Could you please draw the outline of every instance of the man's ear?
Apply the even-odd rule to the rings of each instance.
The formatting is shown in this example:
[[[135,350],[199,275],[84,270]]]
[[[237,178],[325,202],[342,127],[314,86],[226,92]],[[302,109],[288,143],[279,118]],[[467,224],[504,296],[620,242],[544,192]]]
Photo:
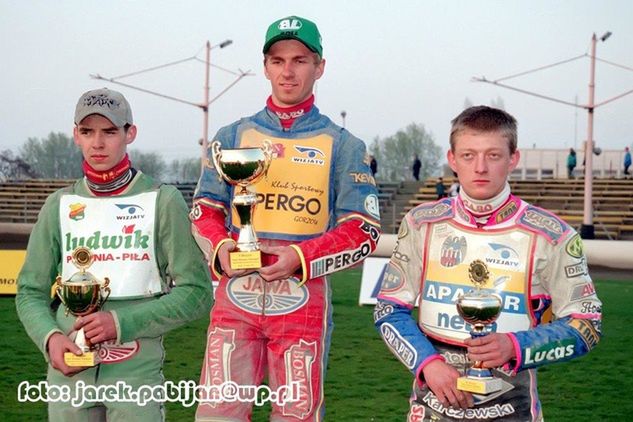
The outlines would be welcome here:
[[[126,133],[126,144],[131,144],[135,139],[137,135],[137,128],[135,125],[131,125],[128,129]]]

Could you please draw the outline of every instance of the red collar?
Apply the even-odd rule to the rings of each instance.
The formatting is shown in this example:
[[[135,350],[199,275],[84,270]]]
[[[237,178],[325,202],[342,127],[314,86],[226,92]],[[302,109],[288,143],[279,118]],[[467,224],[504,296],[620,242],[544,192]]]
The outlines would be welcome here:
[[[301,103],[290,107],[280,107],[274,104],[272,100],[272,94],[267,100],[267,108],[274,112],[280,120],[281,124],[284,129],[289,129],[297,118],[309,112],[314,103],[314,95],[310,95],[310,97]]]

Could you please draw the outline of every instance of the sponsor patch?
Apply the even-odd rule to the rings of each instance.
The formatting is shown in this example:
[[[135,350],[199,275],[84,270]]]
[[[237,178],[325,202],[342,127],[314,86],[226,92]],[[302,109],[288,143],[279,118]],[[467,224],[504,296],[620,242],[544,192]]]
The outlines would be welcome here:
[[[369,241],[367,241],[360,245],[357,249],[349,251],[345,251],[335,254],[329,255],[313,261],[311,265],[311,277],[315,278],[328,273],[346,268],[356,264],[371,253],[371,247]]]
[[[580,284],[573,287],[570,296],[570,301],[573,302],[580,300],[587,297],[595,295],[595,289],[592,282],[588,282],[586,283]]]
[[[575,258],[582,258],[584,254],[582,240],[579,234],[575,234],[567,243],[565,250],[566,250],[567,254]]]
[[[407,368],[412,370],[417,360],[417,352],[413,346],[404,338],[400,334],[390,323],[385,323],[380,326],[381,334],[386,344],[398,358]]]
[[[392,314],[394,309],[392,305],[386,302],[379,300],[376,305],[373,313],[375,322],[379,321],[385,317],[391,314]]]
[[[405,280],[405,276],[402,270],[394,264],[390,262],[387,266],[383,274],[381,285],[381,293],[390,293],[396,291],[402,287]]]
[[[98,350],[98,356],[102,364],[109,364],[121,362],[129,359],[136,355],[140,349],[139,341],[135,340],[121,344],[113,340],[101,344]]]
[[[353,181],[353,183],[362,183],[374,185],[376,184],[373,176],[367,173],[359,172],[353,172],[349,173]]]
[[[309,292],[305,286],[297,286],[299,280],[293,277],[287,279],[268,282],[256,275],[251,274],[243,277],[233,278],[227,283],[227,294],[232,303],[239,308],[256,315],[285,315],[293,312],[305,305],[309,297]]]
[[[286,376],[286,385],[291,385],[298,382],[299,388],[299,400],[284,404],[282,412],[284,416],[293,416],[303,420],[312,411],[314,399],[312,388],[312,379],[311,368],[316,358],[317,352],[317,347],[316,342],[307,342],[301,339],[298,344],[292,345],[289,349],[284,352],[284,357]]]
[[[432,392],[429,391],[422,400],[434,411],[439,413],[444,414],[448,417],[463,420],[476,420],[499,419],[513,414],[515,411],[514,407],[509,403],[497,404],[487,407],[480,406],[468,409],[459,409],[451,407],[444,407]]]
[[[444,267],[449,268],[453,267],[462,263],[466,255],[467,249],[467,244],[465,236],[448,236],[443,242],[441,248],[440,264]]]
[[[585,302],[581,302],[581,307],[580,312],[584,314],[601,314],[602,312],[602,306],[599,304],[595,302],[591,301],[583,301]]]
[[[497,224],[502,222],[506,220],[514,214],[518,209],[517,203],[514,201],[510,201],[509,203],[500,210],[498,212],[495,218],[495,221]]]
[[[450,217],[452,214],[451,199],[444,199],[443,201],[420,205],[412,210],[411,213],[412,218],[416,225],[427,223]]]
[[[377,196],[374,194],[370,194],[365,198],[364,205],[365,210],[373,217],[377,218],[375,219],[380,219],[379,201]]]
[[[202,211],[200,205],[201,204],[195,203],[193,206],[191,211],[190,212],[190,216],[191,220],[195,221],[202,217]]]
[[[424,420],[425,412],[425,407],[417,404],[413,404],[410,409],[407,419],[407,422],[421,422]]]
[[[498,243],[488,243],[488,245],[492,251],[492,256],[485,256],[485,262],[490,265],[504,268],[515,269],[519,268],[520,262],[518,253],[512,248],[506,245]]]
[[[580,333],[581,337],[589,350],[593,348],[597,344],[599,340],[599,335],[591,322],[586,320],[574,318],[568,322],[568,325],[575,329]]]
[[[140,206],[136,204],[114,204],[120,210],[116,216],[116,220],[134,220],[141,219],[145,218],[145,214],[144,209]]]
[[[363,232],[370,234],[371,239],[375,241],[379,240],[380,234],[380,233],[378,229],[374,226],[365,221],[362,221],[360,228]]]
[[[203,379],[201,381],[203,385],[211,386],[212,385],[220,385],[231,380],[231,372],[230,368],[231,360],[231,355],[235,348],[235,330],[231,329],[224,329],[216,327],[208,334],[204,365],[202,375]],[[209,402],[205,402],[204,405],[216,406],[216,404]]]
[[[74,203],[69,205],[70,210],[69,213],[68,217],[76,222],[85,218],[85,214],[84,214],[86,206],[86,204],[78,203]]]
[[[524,349],[522,353],[523,355],[523,364],[525,367],[529,367],[544,363],[556,362],[570,357],[574,354],[575,348],[574,340],[570,339],[558,341],[553,344],[547,344],[541,347],[529,348]]]
[[[553,243],[556,244],[561,237],[567,232],[567,225],[556,217],[536,207],[528,206],[519,219],[519,222],[523,225],[543,235]]]
[[[588,274],[588,270],[585,258],[582,258],[581,261],[576,264],[570,265],[564,267],[565,273],[568,278],[572,278],[582,276]]]
[[[325,162],[323,158],[325,158],[325,154],[321,150],[317,148],[304,146],[295,145],[294,147],[296,151],[300,152],[300,156],[295,156],[291,157],[291,161],[294,163],[312,165],[316,165],[323,166]]]

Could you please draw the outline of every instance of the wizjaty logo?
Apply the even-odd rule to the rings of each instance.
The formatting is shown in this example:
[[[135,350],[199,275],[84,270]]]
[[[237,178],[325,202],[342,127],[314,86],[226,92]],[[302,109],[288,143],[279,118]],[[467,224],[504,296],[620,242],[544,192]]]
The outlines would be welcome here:
[[[144,210],[141,206],[134,204],[114,204],[122,211],[116,216],[117,220],[131,220],[142,219],[145,217]]]
[[[299,146],[294,146],[295,150],[299,152],[302,156],[292,156],[292,162],[294,163],[314,165],[318,165],[323,166],[325,154],[320,150],[316,148],[311,147]]]
[[[499,266],[513,268],[517,268],[520,263],[518,253],[512,248],[508,246],[502,244],[496,243],[488,243],[493,252],[491,256],[485,256],[486,263]]]

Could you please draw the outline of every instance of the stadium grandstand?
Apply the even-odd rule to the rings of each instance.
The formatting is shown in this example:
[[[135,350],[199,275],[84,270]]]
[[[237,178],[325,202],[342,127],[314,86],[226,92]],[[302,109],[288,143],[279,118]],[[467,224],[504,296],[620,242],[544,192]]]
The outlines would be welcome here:
[[[593,179],[593,221],[595,228],[596,239],[619,240],[633,240],[633,179]],[[544,179],[542,180],[511,180],[510,184],[513,193],[533,204],[553,212],[578,230],[583,221],[584,179]],[[401,182],[378,182],[383,228],[383,233],[396,233],[400,221],[407,211],[422,203],[437,200],[435,185],[438,179],[430,178],[422,182],[405,181]],[[448,188],[453,182],[453,178],[444,178],[443,182]]]
[[[600,178],[593,178],[593,216],[596,239],[633,240],[633,179]],[[7,233],[22,233],[22,237],[28,238],[28,233],[48,195],[60,188],[69,185],[72,181],[64,180],[29,179],[0,181],[0,220],[3,236]],[[510,181],[512,192],[531,203],[552,211],[578,230],[583,218],[584,183],[582,179],[529,179]],[[396,233],[400,221],[407,211],[422,203],[436,200],[435,185],[438,179],[430,178],[424,181],[378,182],[379,196],[384,233]],[[190,206],[195,183],[174,184],[182,193],[186,201]],[[444,179],[444,183],[448,188],[453,180],[449,177]]]

